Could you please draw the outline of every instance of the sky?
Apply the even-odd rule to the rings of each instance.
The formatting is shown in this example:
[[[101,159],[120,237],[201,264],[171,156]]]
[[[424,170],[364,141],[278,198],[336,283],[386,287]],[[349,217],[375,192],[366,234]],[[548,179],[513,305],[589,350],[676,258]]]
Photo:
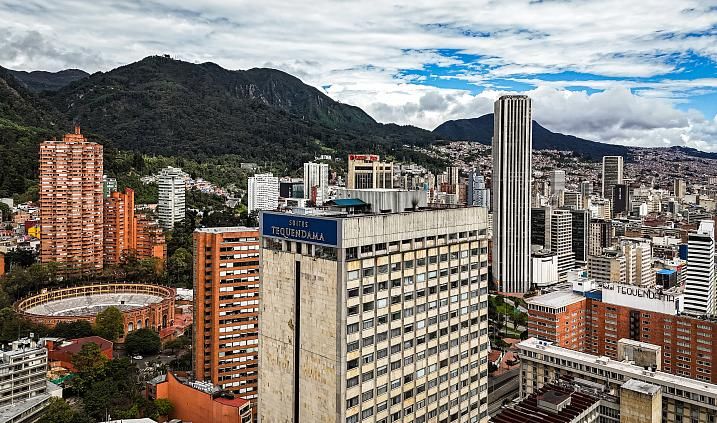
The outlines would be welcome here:
[[[475,117],[492,111],[492,103],[500,94],[525,93],[534,100],[534,118],[549,129],[598,141],[631,146],[687,146],[717,153],[717,1],[685,0],[462,0],[362,1],[240,0],[176,1],[162,0],[51,0],[0,0],[0,66],[18,70],[58,70],[77,67],[89,72],[106,71],[153,54],[165,54],[194,63],[214,62],[228,69],[270,67],[289,72],[338,101],[359,106],[377,120],[433,129],[445,120]]]

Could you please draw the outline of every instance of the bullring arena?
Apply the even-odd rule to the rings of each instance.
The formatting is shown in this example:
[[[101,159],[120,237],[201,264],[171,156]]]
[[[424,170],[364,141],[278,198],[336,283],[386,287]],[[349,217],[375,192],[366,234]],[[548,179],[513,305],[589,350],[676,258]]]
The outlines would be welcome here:
[[[139,328],[149,328],[158,332],[174,324],[174,310],[175,292],[173,288],[158,285],[135,283],[111,283],[107,284],[93,284],[45,291],[25,298],[15,303],[15,310],[29,320],[52,327],[61,322],[84,320],[94,324],[96,314],[112,306],[118,308],[122,313],[124,320],[124,335]]]

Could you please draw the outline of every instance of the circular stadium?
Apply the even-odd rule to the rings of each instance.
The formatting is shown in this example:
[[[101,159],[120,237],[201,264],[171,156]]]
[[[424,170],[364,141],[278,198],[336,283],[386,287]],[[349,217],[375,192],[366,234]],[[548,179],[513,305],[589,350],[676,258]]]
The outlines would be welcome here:
[[[122,312],[124,320],[124,335],[139,328],[149,328],[157,331],[173,325],[175,291],[171,288],[157,285],[136,283],[111,283],[107,284],[95,284],[51,290],[46,290],[18,301],[15,305],[16,312],[33,321],[52,327],[61,322],[84,320],[94,323],[97,314],[109,307],[116,307]]]

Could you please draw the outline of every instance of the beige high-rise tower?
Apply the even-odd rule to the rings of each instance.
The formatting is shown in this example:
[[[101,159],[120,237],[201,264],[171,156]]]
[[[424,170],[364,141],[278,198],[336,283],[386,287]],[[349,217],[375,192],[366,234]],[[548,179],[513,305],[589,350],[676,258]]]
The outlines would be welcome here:
[[[531,189],[532,107],[530,98],[523,95],[501,96],[494,104],[494,134],[492,146],[493,164],[493,261],[492,265],[493,277],[502,292],[523,293],[529,290],[531,285],[530,255],[531,251]]]
[[[80,127],[76,126],[73,134],[66,134],[61,141],[56,140],[44,141],[40,146],[40,187],[41,259],[42,263],[57,262],[64,266],[67,273],[74,274],[101,271],[103,264],[103,189],[102,185],[103,165],[103,146],[89,141],[80,133]]]

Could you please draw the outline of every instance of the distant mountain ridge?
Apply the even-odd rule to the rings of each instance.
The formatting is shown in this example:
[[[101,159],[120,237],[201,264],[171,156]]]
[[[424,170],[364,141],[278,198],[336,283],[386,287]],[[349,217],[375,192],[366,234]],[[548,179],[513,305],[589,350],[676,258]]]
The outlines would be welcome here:
[[[553,150],[570,151],[593,160],[600,160],[602,156],[611,155],[617,155],[630,156],[630,148],[618,145],[608,144],[592,141],[569,135],[553,132],[545,128],[533,120],[533,150]],[[445,139],[450,140],[475,141],[490,146],[494,130],[493,114],[487,114],[476,118],[450,120],[438,126],[433,132]]]
[[[77,69],[67,69],[56,72],[38,71],[27,72],[23,71],[8,70],[9,73],[27,89],[33,92],[50,91],[55,91],[60,89],[72,82],[90,76],[87,72]]]

